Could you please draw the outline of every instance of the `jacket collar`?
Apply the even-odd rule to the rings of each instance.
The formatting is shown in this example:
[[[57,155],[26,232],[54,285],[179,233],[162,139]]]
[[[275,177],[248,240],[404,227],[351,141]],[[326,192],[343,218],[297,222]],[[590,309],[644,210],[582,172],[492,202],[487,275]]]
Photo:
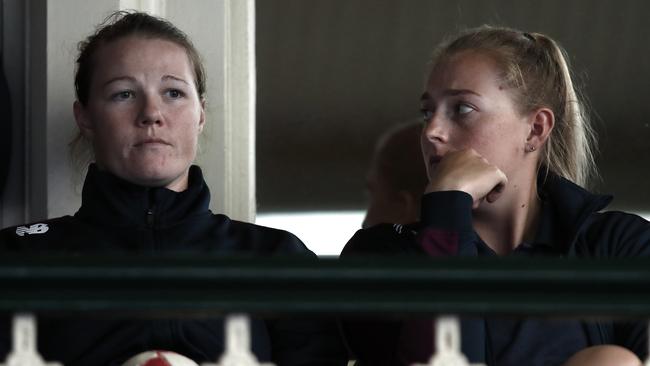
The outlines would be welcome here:
[[[90,164],[82,192],[82,204],[75,216],[81,219],[106,225],[124,227],[141,227],[150,226],[161,227],[168,226],[194,215],[209,213],[210,194],[199,166],[191,166],[189,172],[188,188],[184,191],[177,192],[161,187],[146,187],[137,185],[124,180],[108,172],[99,170],[95,164]]]
[[[543,204],[542,218],[536,240],[538,242],[545,242],[559,240],[554,246],[561,245],[561,251],[566,252],[575,239],[578,233],[587,220],[589,216],[605,208],[612,201],[612,196],[593,194],[572,182],[551,172],[541,171],[538,177],[538,191]]]

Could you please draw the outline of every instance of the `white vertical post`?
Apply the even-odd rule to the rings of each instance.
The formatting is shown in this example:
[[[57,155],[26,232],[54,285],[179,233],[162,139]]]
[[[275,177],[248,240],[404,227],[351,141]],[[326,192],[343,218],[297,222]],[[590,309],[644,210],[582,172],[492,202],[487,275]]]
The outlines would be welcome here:
[[[200,366],[275,366],[271,363],[259,363],[252,351],[250,345],[251,340],[250,327],[250,323],[248,317],[244,315],[232,315],[227,317],[225,325],[225,332],[226,348],[220,359],[218,364],[203,364]]]
[[[256,108],[256,70],[255,47],[255,0],[225,0],[224,45],[224,69],[223,120],[224,144],[222,150],[226,173],[223,177],[223,185],[218,198],[223,204],[223,210],[235,219],[253,222],[255,218],[255,130]]]
[[[438,318],[435,324],[435,352],[428,364],[413,364],[413,366],[484,366],[481,364],[470,364],[465,356],[461,353],[461,338],[459,321],[457,317],[446,316]]]
[[[224,213],[234,219],[253,222],[256,208],[255,197],[255,116],[256,94],[255,33],[255,0],[193,0],[190,7],[186,0],[166,0],[166,17],[189,35],[202,57],[207,74],[206,122],[196,163],[201,166],[212,195],[210,210],[219,213]]]
[[[37,340],[36,322],[35,318],[30,314],[16,314],[13,319],[12,340],[12,349],[7,358],[6,363],[0,364],[0,366],[63,366],[59,363],[53,362],[46,363],[37,351],[36,338]]]

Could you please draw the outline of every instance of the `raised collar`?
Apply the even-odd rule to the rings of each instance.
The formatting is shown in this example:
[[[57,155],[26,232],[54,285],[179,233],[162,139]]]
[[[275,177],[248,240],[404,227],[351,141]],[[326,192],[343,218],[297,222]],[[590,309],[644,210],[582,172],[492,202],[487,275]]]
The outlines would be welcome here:
[[[181,221],[192,216],[209,213],[210,194],[199,166],[191,166],[189,171],[188,188],[181,192],[176,192],[163,187],[146,187],[134,184],[117,177],[110,173],[99,170],[95,164],[90,164],[82,192],[82,204],[75,216],[83,220],[100,223],[105,226],[128,227],[165,227]]]
[[[611,202],[613,196],[594,194],[566,179],[549,172],[542,171],[538,175],[538,194],[541,200],[542,207],[537,230],[533,242],[522,242],[511,254],[518,255],[545,255],[558,256],[571,255],[574,241],[579,231],[590,215],[603,209]],[[496,253],[481,240],[478,249],[480,255],[496,255]]]
[[[604,209],[612,200],[612,195],[604,195],[594,194],[566,179],[549,172],[542,171],[538,176],[538,193],[542,202],[542,211],[534,243],[527,243],[523,246],[545,246],[556,252],[567,254],[577,234],[590,215]]]

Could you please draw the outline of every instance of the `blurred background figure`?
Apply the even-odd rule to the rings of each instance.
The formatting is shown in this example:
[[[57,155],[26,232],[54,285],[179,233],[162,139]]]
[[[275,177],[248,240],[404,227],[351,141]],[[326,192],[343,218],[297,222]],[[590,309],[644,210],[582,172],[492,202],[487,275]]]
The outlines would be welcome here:
[[[368,194],[368,205],[366,215],[361,227],[365,228],[382,223],[410,224],[418,221],[420,212],[420,199],[428,181],[419,142],[422,129],[422,124],[418,120],[406,123],[402,123],[385,132],[378,140],[366,178],[366,183]]]

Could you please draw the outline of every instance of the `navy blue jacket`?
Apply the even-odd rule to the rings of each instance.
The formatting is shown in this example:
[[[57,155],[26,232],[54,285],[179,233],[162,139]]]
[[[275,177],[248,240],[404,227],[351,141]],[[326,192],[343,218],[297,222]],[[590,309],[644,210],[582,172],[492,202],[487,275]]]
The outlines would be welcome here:
[[[7,253],[57,253],[130,254],[184,252],[213,254],[250,254],[258,256],[297,255],[311,258],[315,257],[298,238],[287,232],[231,220],[226,215],[215,215],[209,209],[210,194],[199,168],[195,166],[190,167],[188,190],[176,192],[163,188],[150,188],[138,186],[122,180],[91,165],[83,187],[81,209],[73,216],[65,216],[30,225],[8,228],[0,231],[0,251]],[[119,365],[125,360],[143,351],[160,349],[176,351],[198,362],[216,362],[224,350],[223,323],[221,319],[138,319],[118,317],[98,318],[88,314],[81,314],[74,318],[38,317],[38,349],[46,360],[61,362],[67,366]],[[271,361],[279,365],[345,365],[347,358],[335,322],[316,320],[279,319],[273,320],[251,320],[253,350],[261,361]],[[4,360],[10,348],[9,319],[3,319],[0,329],[0,360]]]
[[[569,181],[551,174],[539,178],[539,193],[542,203],[541,215],[535,241],[521,243],[510,255],[531,256],[595,258],[650,256],[650,224],[640,216],[619,212],[599,212],[611,202],[611,197],[592,194]],[[461,325],[463,348],[471,362],[481,362],[493,366],[537,365],[542,366],[561,365],[574,353],[588,346],[604,344],[618,344],[631,350],[643,360],[647,355],[647,323],[582,322],[577,320],[491,319],[463,319]],[[472,224],[472,197],[465,192],[452,191],[430,193],[423,196],[421,222],[413,225],[402,226],[383,224],[357,232],[346,245],[341,254],[342,258],[367,254],[436,256],[440,255],[495,256],[494,251],[485,244],[474,230]],[[363,365],[405,365],[415,362],[426,362],[433,351],[431,321],[381,321],[348,319],[342,323],[349,346]]]

